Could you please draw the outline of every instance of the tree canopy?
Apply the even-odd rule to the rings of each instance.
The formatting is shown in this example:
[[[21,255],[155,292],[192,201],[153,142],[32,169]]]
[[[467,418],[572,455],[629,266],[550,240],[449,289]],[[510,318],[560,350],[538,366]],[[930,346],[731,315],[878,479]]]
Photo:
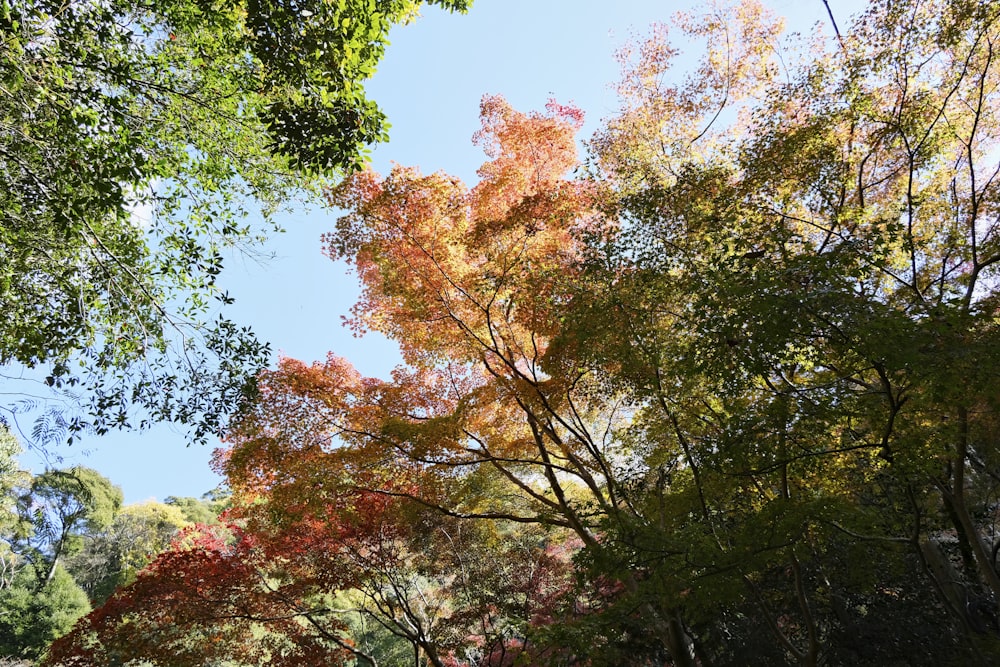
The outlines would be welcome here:
[[[893,0],[874,6],[836,40],[781,39],[781,22],[754,1],[677,19],[676,27],[706,46],[700,67],[685,79],[665,75],[676,53],[665,26],[622,55],[621,110],[592,138],[587,164],[576,153],[582,111],[552,101],[544,112],[521,113],[497,96],[484,97],[476,142],[487,152],[476,185],[409,167],[353,173],[327,195],[344,214],[325,240],[328,254],[351,262],[363,287],[350,324],[397,340],[405,362],[389,379],[366,378],[336,354],[311,364],[287,358],[261,376],[255,403],[241,416],[215,462],[234,492],[226,526],[194,531],[52,647],[51,664],[105,665],[111,657],[171,665],[204,658],[254,664],[399,664],[436,665],[649,665],[994,664],[1000,652],[998,497],[998,329],[1000,78],[1000,5],[972,0]]]
[[[67,633],[78,619],[89,611],[91,607],[85,593],[74,581],[64,568],[58,566],[51,579],[39,588],[30,569],[21,569],[9,586],[0,587],[0,608],[4,612],[0,619],[0,652],[4,657],[34,659],[41,656],[54,639]]]
[[[83,534],[101,532],[113,522],[123,503],[122,491],[94,469],[79,466],[63,470],[49,470],[34,476],[29,487],[18,497],[18,508],[23,520],[32,527],[19,546],[22,555],[33,567],[40,584],[52,579],[62,559],[80,550],[83,546]]]
[[[247,223],[247,212],[258,210],[267,221],[278,206],[315,195],[317,178],[356,170],[362,163],[365,147],[386,138],[386,117],[365,94],[364,85],[384,51],[390,26],[412,19],[422,0],[356,0],[302,4],[283,0],[66,3],[30,0],[5,0],[0,6],[0,250],[0,365],[16,363],[30,368],[75,409],[53,411],[35,430],[36,439],[170,419],[187,425],[199,441],[223,429],[227,416],[241,400],[254,373],[266,362],[270,348],[217,311],[232,299],[216,283],[227,251],[252,249],[274,225]],[[433,0],[427,4],[465,11],[467,0]],[[25,406],[6,405],[9,414]]]
[[[47,470],[33,476],[16,465],[20,447],[9,431],[0,430],[0,554],[0,658],[14,660],[36,660],[45,654],[52,641],[69,632],[76,622],[96,605],[102,604],[116,589],[132,582],[143,567],[193,525],[178,506],[151,501],[122,507],[122,491],[96,471],[82,467]],[[218,504],[188,500],[187,508],[198,507],[200,517],[217,523]]]

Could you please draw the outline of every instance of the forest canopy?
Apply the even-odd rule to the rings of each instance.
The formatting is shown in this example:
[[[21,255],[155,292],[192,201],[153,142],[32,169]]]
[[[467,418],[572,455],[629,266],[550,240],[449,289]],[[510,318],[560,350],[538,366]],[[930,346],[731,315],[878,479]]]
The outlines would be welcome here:
[[[500,96],[484,96],[476,142],[487,155],[476,184],[410,167],[352,173],[325,194],[343,216],[324,239],[326,253],[351,264],[363,287],[349,324],[398,342],[405,362],[387,379],[364,377],[341,356],[311,363],[286,358],[260,376],[256,401],[240,417],[214,462],[234,493],[222,524],[192,530],[53,645],[44,664],[97,665],[142,661],[163,666],[225,661],[240,665],[647,665],[994,664],[1000,655],[997,512],[1000,342],[996,270],[1000,267],[1000,63],[1000,4],[974,0],[890,0],[878,3],[835,38],[783,36],[780,20],[754,1],[678,18],[622,54],[621,107],[578,154],[582,110],[553,101],[542,111],[518,112]],[[690,77],[667,74],[676,54],[670,31],[700,40],[706,50]]]

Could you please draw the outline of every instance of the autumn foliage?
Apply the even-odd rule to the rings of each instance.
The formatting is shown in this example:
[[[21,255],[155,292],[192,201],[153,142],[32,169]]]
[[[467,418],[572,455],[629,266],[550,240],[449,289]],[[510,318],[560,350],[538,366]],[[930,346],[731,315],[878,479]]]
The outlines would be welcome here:
[[[252,664],[560,664],[883,664],[900,657],[985,665],[998,654],[996,536],[988,530],[998,493],[996,268],[1000,263],[997,151],[1000,18],[995,4],[940,0],[875,7],[838,40],[780,40],[781,24],[753,1],[678,20],[682,32],[704,41],[707,53],[698,72],[679,83],[663,76],[676,53],[663,26],[637,49],[623,51],[622,111],[595,135],[586,169],[577,160],[581,111],[551,102],[544,113],[520,113],[498,97],[484,97],[477,141],[488,157],[473,188],[445,174],[396,166],[390,174],[356,173],[328,193],[343,215],[324,241],[326,253],[353,266],[363,287],[349,325],[397,341],[406,362],[387,379],[366,378],[336,355],[312,364],[286,358],[259,379],[259,395],[215,460],[235,493],[226,537],[183,540],[52,652],[85,665],[141,636],[128,655],[166,665],[164,653],[192,660],[198,650]]]

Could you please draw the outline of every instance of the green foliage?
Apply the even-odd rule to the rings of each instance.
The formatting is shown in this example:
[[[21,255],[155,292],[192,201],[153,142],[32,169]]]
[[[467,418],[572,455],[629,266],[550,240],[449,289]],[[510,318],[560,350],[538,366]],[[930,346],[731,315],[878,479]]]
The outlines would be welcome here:
[[[51,470],[36,475],[32,481],[28,506],[33,516],[43,513],[52,514],[59,525],[61,531],[70,532],[79,531],[96,532],[110,525],[121,507],[123,500],[122,491],[96,470],[80,466],[62,470]],[[46,526],[54,519],[43,515],[41,525]]]
[[[27,486],[30,482],[30,474],[20,469],[18,457],[22,450],[19,442],[5,425],[0,424],[0,535],[6,535],[14,531],[19,522],[19,518],[16,508],[16,491]]]
[[[11,586],[22,560],[14,549],[13,544],[30,530],[30,524],[22,518],[17,510],[17,499],[20,492],[30,484],[31,475],[20,469],[18,457],[22,450],[18,441],[4,425],[0,425],[0,590]]]
[[[345,621],[349,633],[359,650],[368,656],[377,656],[377,665],[388,667],[408,667],[413,664],[413,648],[406,639],[397,635],[377,620],[364,613],[364,597],[359,593],[350,592],[340,596],[337,606],[347,609],[358,609],[353,613],[345,614]],[[361,656],[358,661],[359,667],[370,667],[376,663]]]
[[[785,51],[787,71],[768,61],[771,42],[759,8],[745,2],[727,16],[732,23],[752,19],[756,29],[731,48],[756,52],[741,77],[668,82],[655,76],[670,57],[670,46],[657,34],[626,68],[627,105],[594,142],[602,176],[615,190],[620,224],[591,247],[582,307],[563,336],[594,342],[583,354],[606,374],[605,381],[640,406],[619,435],[633,458],[632,476],[619,487],[628,505],[607,516],[604,550],[580,559],[594,574],[642,582],[606,609],[608,628],[625,628],[628,610],[647,608],[684,618],[707,662],[801,664],[901,661],[990,661],[996,653],[976,654],[970,607],[988,608],[1000,593],[1000,581],[972,507],[987,515],[987,503],[971,494],[970,478],[996,494],[996,468],[972,462],[995,449],[995,377],[998,371],[995,265],[997,261],[995,154],[1000,141],[993,50],[1000,22],[995,3],[892,2],[871,9],[850,34],[822,56],[818,50]],[[962,576],[931,571],[926,556],[942,532],[956,535]],[[714,122],[716,111],[733,104],[739,123]],[[865,650],[849,639],[860,634],[872,637]],[[687,127],[705,128],[702,135],[686,140]],[[996,633],[993,621],[977,626]]]
[[[134,581],[139,571],[147,565],[157,554],[165,549],[183,527],[190,525],[190,521],[178,507],[162,503],[146,502],[123,507],[109,525],[100,530],[86,533],[84,546],[81,551],[71,556],[66,562],[67,569],[95,605],[101,604],[117,589]]]
[[[180,508],[160,503],[146,503],[122,508],[122,491],[94,470],[82,467],[47,471],[33,476],[19,469],[16,457],[20,450],[19,442],[4,428],[0,432],[0,655],[28,659],[40,658],[53,640],[69,631],[77,619],[89,611],[91,601],[103,602],[116,588],[131,582],[145,565],[169,544],[181,528],[189,524]]]
[[[71,576],[60,566],[55,569],[52,578],[39,588],[31,569],[22,569],[9,587],[0,591],[0,655],[34,659],[43,655],[51,642],[69,631],[77,620],[91,609],[86,593],[76,584]]]
[[[18,549],[31,563],[35,571],[39,588],[53,577],[60,564],[60,559],[75,554],[84,547],[84,535],[100,533],[112,523],[120,510],[123,500],[122,491],[94,469],[78,466],[69,469],[46,471],[34,477],[29,488],[18,500],[19,513],[32,527],[32,533],[18,541]]]
[[[228,506],[230,502],[230,494],[221,490],[205,493],[201,498],[168,496],[164,501],[166,505],[177,508],[189,523],[214,524],[219,522],[219,516]]]
[[[59,396],[81,404],[82,413],[53,410],[35,431],[36,439],[72,437],[76,431],[146,425],[152,420],[173,420],[188,425],[197,441],[223,430],[226,416],[243,401],[250,379],[267,360],[270,350],[249,332],[213,312],[232,300],[216,283],[226,252],[256,246],[271,223],[257,230],[244,219],[250,209],[259,209],[266,219],[283,203],[316,194],[319,176],[354,170],[361,166],[365,146],[386,139],[386,119],[362,88],[383,52],[391,25],[411,19],[421,0],[358,0],[314,3],[309,10],[286,0],[207,3],[200,1],[71,3],[7,0],[0,16],[0,256],[0,366],[15,362],[36,369]],[[465,0],[438,0],[442,8],[465,10]]]

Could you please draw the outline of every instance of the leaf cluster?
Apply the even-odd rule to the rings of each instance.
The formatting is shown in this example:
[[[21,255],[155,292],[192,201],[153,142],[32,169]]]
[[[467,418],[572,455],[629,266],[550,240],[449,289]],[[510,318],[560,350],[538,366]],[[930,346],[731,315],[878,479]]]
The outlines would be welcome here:
[[[59,400],[79,406],[81,413],[65,419],[63,438],[90,429],[99,432],[163,420],[188,424],[196,441],[223,432],[228,415],[243,401],[252,376],[267,362],[270,350],[249,331],[214,313],[232,299],[217,283],[226,254],[252,250],[275,227],[270,216],[288,201],[313,199],[319,179],[360,168],[367,145],[386,139],[386,119],[362,87],[384,51],[390,26],[410,19],[421,3],[417,0],[357,0],[313,3],[182,0],[85,4],[9,0],[0,17],[0,249],[0,363],[34,367]],[[247,215],[255,209],[264,214],[264,225],[247,224]],[[442,8],[465,11],[468,2],[440,1]]]

